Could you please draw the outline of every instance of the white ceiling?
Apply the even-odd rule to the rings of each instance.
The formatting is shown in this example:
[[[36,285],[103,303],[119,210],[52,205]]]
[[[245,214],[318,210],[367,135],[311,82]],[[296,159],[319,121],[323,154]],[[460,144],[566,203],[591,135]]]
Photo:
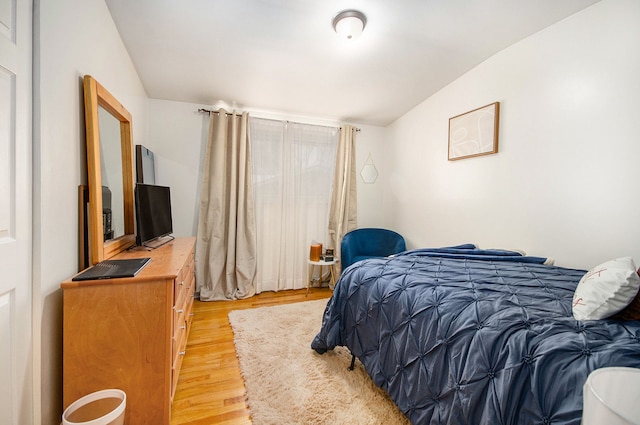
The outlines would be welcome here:
[[[105,0],[149,97],[208,105],[310,116],[356,123],[386,126],[425,99],[495,53],[599,0],[219,0]],[[332,18],[340,11],[352,8],[362,11],[368,20],[364,33],[357,41],[348,43],[339,39],[332,29]]]

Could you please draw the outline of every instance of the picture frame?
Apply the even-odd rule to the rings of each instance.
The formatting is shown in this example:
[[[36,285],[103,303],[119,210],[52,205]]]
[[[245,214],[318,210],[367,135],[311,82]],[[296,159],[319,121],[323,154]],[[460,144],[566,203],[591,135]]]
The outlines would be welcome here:
[[[498,137],[500,102],[495,102],[456,116],[449,119],[448,148],[448,160],[451,161],[462,159],[498,153]]]

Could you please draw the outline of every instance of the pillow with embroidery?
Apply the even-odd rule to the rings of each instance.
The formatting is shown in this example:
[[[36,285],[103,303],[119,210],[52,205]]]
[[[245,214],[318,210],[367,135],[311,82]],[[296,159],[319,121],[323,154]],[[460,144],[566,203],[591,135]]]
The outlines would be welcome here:
[[[640,279],[633,258],[625,257],[606,262],[591,269],[582,277],[574,293],[572,312],[575,319],[580,320],[596,320],[608,318],[620,312],[632,302],[638,293],[640,286]]]

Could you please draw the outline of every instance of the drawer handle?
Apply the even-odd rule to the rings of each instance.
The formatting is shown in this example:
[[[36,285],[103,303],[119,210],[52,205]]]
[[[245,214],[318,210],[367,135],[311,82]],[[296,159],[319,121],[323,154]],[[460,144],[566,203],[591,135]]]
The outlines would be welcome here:
[[[180,314],[184,312],[184,309],[180,309],[176,311]]]
[[[179,328],[183,330],[186,329],[186,324],[183,325]]]
[[[179,287],[180,286],[184,285],[184,281],[182,281],[179,283]]]
[[[181,351],[178,353],[182,356],[185,356],[186,354],[186,350],[182,351]]]
[[[191,317],[192,317],[196,314],[193,312],[188,315]]]

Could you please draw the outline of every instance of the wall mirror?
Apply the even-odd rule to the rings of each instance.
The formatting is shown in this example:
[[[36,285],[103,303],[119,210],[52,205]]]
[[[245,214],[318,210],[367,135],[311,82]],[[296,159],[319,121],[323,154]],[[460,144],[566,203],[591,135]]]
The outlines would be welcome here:
[[[88,185],[89,196],[88,217],[89,260],[92,265],[109,258],[135,244],[134,225],[134,201],[133,156],[131,122],[131,114],[111,94],[92,77],[87,75],[84,80],[85,123],[86,129]]]
[[[378,177],[378,172],[373,161],[371,154],[370,153],[365,164],[361,170],[361,176],[364,183],[369,184],[374,184]]]

